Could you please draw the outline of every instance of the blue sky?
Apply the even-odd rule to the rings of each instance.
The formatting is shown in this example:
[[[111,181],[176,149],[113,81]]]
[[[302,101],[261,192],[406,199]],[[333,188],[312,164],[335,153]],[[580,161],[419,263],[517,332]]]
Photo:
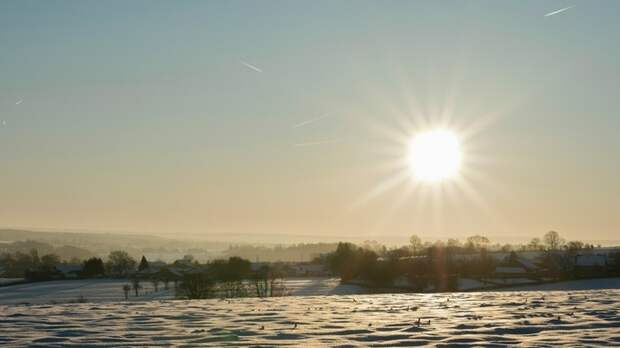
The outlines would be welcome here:
[[[7,226],[129,231],[199,236],[232,233],[337,236],[398,240],[414,232],[429,239],[478,233],[505,238],[528,238],[553,228],[570,238],[612,239],[620,224],[612,209],[620,205],[618,115],[620,3],[613,1],[425,1],[314,1],[305,3],[284,1],[182,1],[4,1],[0,3],[0,120],[0,159],[4,164],[0,193],[0,221]],[[468,180],[472,193],[447,195],[423,188],[401,198],[402,185],[365,200],[369,193],[396,174],[382,165],[400,154],[402,143],[386,134],[408,134],[414,131],[402,122],[421,116],[434,124],[465,128],[484,124],[466,143],[465,156],[480,158],[462,169],[476,174]],[[296,129],[293,125],[322,116],[321,120]],[[571,9],[547,18],[543,14],[574,5]],[[242,61],[260,68],[260,72],[245,67]],[[325,143],[300,147],[296,143]]]

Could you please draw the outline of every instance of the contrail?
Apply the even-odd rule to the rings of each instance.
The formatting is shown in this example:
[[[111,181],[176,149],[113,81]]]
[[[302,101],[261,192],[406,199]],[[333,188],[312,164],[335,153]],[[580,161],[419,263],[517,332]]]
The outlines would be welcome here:
[[[263,70],[249,63],[242,60],[240,60],[240,63],[246,67],[262,74]]]
[[[576,5],[572,5],[552,12],[550,12],[544,15],[546,17],[552,16],[566,11],[575,7],[576,7]]]
[[[304,143],[300,143],[294,144],[294,146],[299,147],[303,147],[320,145],[334,143],[341,141],[339,140],[325,140],[327,141],[308,142]]]
[[[329,116],[330,115],[326,114],[325,115],[312,119],[307,120],[299,123],[292,126],[292,128],[299,128],[318,121],[323,119]]]
[[[20,105],[23,101],[24,100],[20,100],[15,103],[16,105]]]

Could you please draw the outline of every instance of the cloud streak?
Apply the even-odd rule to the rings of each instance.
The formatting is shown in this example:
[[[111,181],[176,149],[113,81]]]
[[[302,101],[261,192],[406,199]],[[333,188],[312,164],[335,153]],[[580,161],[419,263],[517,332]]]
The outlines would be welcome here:
[[[322,145],[327,144],[336,143],[341,141],[339,140],[327,140],[323,141],[309,142],[303,143],[299,143],[293,145],[296,147],[305,147]]]
[[[292,128],[298,128],[314,123],[323,119],[329,116],[330,115],[326,114],[325,115],[311,119],[304,121],[301,122],[292,126]]]
[[[14,104],[16,105],[20,105],[23,101],[24,100],[19,100]]]
[[[257,72],[262,73],[263,71],[262,69],[256,66],[242,60],[240,60],[240,63],[244,66],[248,68]]]
[[[544,17],[548,17],[564,12],[573,8],[577,6],[576,5],[573,5],[560,9],[550,12],[544,15]]]

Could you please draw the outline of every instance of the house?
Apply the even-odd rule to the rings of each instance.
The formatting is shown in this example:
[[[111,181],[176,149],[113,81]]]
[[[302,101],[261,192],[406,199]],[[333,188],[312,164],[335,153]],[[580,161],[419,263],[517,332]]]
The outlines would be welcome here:
[[[293,275],[298,276],[323,276],[327,275],[324,265],[320,264],[303,262],[293,263],[290,266]]]
[[[540,271],[540,267],[529,259],[522,257],[516,253],[512,253],[505,257],[504,261],[498,266],[495,269],[494,276],[500,278],[527,278],[534,277],[536,273]]]
[[[608,256],[604,254],[577,254],[574,258],[574,270],[575,274],[579,277],[588,277],[603,276],[606,274],[608,263]]]
[[[251,262],[250,269],[251,267],[251,271],[257,271],[265,267],[269,267],[270,263],[266,262]]]
[[[78,278],[83,268],[83,264],[60,264],[55,266],[55,269],[62,274],[63,277],[67,279],[74,279]]]
[[[591,268],[594,267],[606,267],[608,263],[607,260],[607,255],[599,254],[579,254],[575,255],[575,259],[574,263],[575,267]]]
[[[135,273],[140,277],[147,277],[147,278],[160,273],[161,272],[163,268],[167,268],[167,264],[165,262],[161,261],[157,260],[159,261],[155,261],[149,262],[148,267],[145,268]],[[192,266],[191,264],[186,266],[186,268],[191,268]]]
[[[529,272],[534,272],[540,270],[540,267],[532,261],[530,259],[523,257],[519,255],[519,257],[518,255],[514,261],[513,259],[514,263],[515,263]]]

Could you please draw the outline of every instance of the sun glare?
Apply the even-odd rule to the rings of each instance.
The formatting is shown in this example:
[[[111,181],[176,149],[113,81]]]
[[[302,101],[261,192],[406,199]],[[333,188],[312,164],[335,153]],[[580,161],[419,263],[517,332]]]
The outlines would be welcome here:
[[[437,129],[423,132],[414,136],[409,145],[408,162],[410,168],[413,174],[418,180],[430,182],[438,182],[455,176],[459,173],[462,157],[460,142],[456,134],[452,131],[445,129]]]

